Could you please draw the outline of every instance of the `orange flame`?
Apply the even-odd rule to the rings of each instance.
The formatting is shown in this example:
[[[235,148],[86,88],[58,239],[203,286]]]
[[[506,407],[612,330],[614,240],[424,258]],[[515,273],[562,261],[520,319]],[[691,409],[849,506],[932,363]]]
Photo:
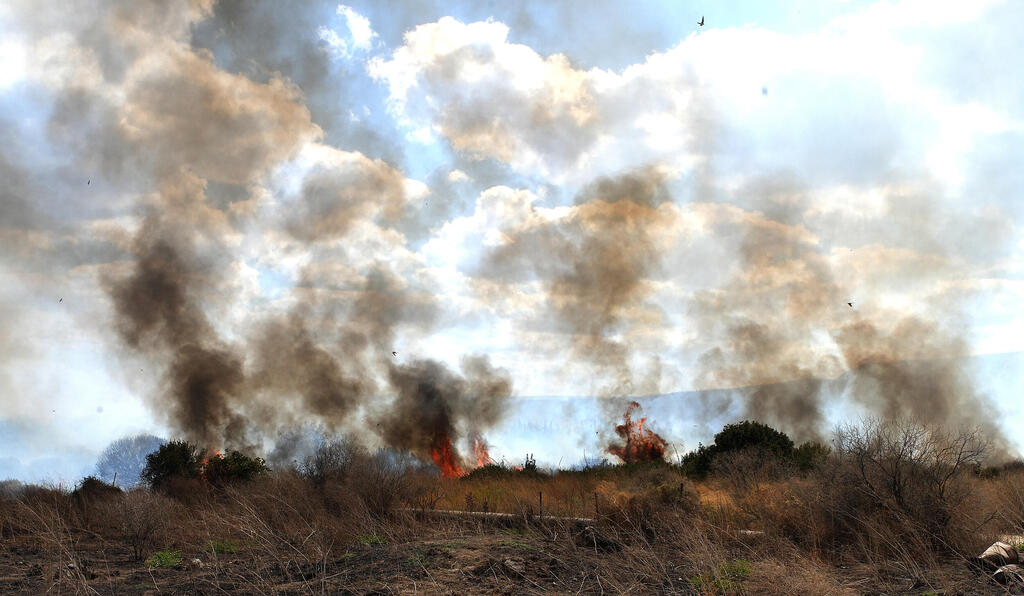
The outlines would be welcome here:
[[[477,462],[477,468],[495,463],[489,455],[488,446],[486,442],[479,433],[474,433],[472,439],[472,449]]]
[[[463,472],[456,461],[454,455],[449,437],[443,431],[435,435],[433,443],[431,447],[431,457],[435,464],[441,472],[443,478],[456,478],[462,476]]]
[[[637,421],[632,421],[632,413],[641,407],[637,401],[631,401],[628,406],[623,416],[623,423],[615,427],[616,434],[624,441],[625,445],[612,444],[607,447],[607,451],[620,459],[625,463],[660,460],[664,458],[667,441],[649,429],[645,428],[646,416]]]
[[[204,455],[200,462],[200,477],[204,482],[206,479],[206,468],[211,458],[204,453]],[[214,457],[220,459],[224,458],[223,457],[222,453],[219,449],[215,451]]]

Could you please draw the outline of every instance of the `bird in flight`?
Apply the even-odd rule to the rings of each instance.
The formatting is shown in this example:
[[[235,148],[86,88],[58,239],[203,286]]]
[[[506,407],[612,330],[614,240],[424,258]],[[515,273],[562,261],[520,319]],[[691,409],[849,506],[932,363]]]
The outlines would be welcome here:
[[[393,351],[392,354],[395,357],[397,357],[397,352]]]
[[[704,19],[703,14],[701,20],[697,23],[699,26],[703,26],[704,24]]]
[[[59,303],[62,303],[63,298],[62,297],[59,299]]]
[[[852,302],[848,302],[848,304],[847,302],[848,306],[852,308],[853,307]]]
[[[87,180],[87,185],[90,185],[91,183],[91,179]]]

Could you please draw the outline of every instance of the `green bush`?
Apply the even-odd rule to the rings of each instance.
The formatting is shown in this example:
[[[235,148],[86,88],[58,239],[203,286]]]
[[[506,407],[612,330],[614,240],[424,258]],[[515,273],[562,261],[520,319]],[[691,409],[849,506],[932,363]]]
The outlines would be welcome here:
[[[199,478],[201,471],[201,461],[202,453],[196,445],[183,441],[170,441],[146,456],[146,464],[141,474],[142,480],[154,489],[164,488],[171,479],[176,477],[187,478]]]
[[[831,448],[826,445],[815,442],[805,442],[794,449],[792,454],[793,462],[797,469],[802,472],[808,472],[821,466],[826,460],[831,453]]]
[[[726,425],[719,433],[715,435],[714,446],[717,452],[721,453],[746,449],[752,447],[764,450],[785,458],[791,457],[794,445],[791,439],[785,434],[767,425],[752,421],[743,421],[743,422]]]
[[[679,462],[684,474],[692,478],[704,478],[712,469],[712,462],[717,455],[731,452],[752,451],[776,457],[786,461],[793,461],[795,453],[793,442],[786,434],[762,423],[751,421],[743,421],[738,423],[728,424],[714,438],[714,443],[709,446],[699,444],[698,449],[685,454]],[[810,464],[819,452],[815,444],[805,443],[801,448],[800,456]]]
[[[688,453],[684,454],[680,461],[680,466],[683,472],[687,477],[694,478],[705,478],[711,469],[712,460],[715,453],[714,446],[705,446],[699,442],[697,449]]]
[[[181,564],[182,558],[181,551],[173,550],[160,551],[155,553],[146,560],[147,567],[152,568],[158,568],[173,567]]]
[[[202,475],[212,484],[219,486],[232,482],[248,481],[268,473],[269,469],[263,458],[247,456],[237,451],[231,451],[227,456],[216,455],[210,458],[203,469]]]

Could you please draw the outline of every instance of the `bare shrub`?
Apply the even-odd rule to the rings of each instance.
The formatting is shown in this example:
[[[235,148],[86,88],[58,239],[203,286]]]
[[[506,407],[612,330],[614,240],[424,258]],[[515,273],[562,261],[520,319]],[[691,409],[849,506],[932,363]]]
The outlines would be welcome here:
[[[749,447],[743,449],[721,453],[714,458],[712,465],[712,473],[735,500],[754,491],[763,484],[777,481],[789,475],[790,469],[789,463],[774,453],[757,447]]]
[[[363,453],[357,458],[354,466],[355,470],[346,484],[359,496],[371,513],[379,516],[388,513],[397,504],[411,497],[411,485],[408,472],[410,465],[405,456],[397,451],[379,450],[372,455]]]
[[[889,421],[869,420],[858,426],[843,426],[835,432],[835,467],[823,486],[832,488],[829,497],[839,518],[892,542],[908,541],[908,531],[918,532],[929,539],[932,547],[948,547],[955,543],[961,530],[955,523],[975,485],[971,470],[982,462],[990,446],[978,430],[964,429],[951,431],[906,421]],[[900,527],[892,527],[892,537],[887,537],[883,528],[885,519],[897,522]]]
[[[172,521],[184,514],[184,507],[173,499],[142,489],[135,489],[118,498],[106,501],[101,505],[105,513],[105,518],[115,520],[122,539],[130,546],[135,560],[142,560],[159,545],[164,542]]]
[[[349,437],[344,436],[323,441],[311,455],[307,456],[299,465],[299,471],[301,475],[316,484],[321,485],[331,479],[337,480],[344,479],[348,474],[355,460],[363,451],[359,444]]]

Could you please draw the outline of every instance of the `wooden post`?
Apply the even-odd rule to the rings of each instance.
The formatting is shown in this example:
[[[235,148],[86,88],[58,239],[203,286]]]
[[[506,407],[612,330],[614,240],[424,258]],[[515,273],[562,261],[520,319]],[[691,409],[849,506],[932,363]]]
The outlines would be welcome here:
[[[599,516],[598,499],[598,494],[595,490],[594,495],[595,514],[595,518]]]
[[[540,490],[538,491],[539,503],[539,518],[542,519],[543,517],[543,506],[542,491]]]
[[[111,485],[116,486],[116,481],[117,473],[115,470]]]

